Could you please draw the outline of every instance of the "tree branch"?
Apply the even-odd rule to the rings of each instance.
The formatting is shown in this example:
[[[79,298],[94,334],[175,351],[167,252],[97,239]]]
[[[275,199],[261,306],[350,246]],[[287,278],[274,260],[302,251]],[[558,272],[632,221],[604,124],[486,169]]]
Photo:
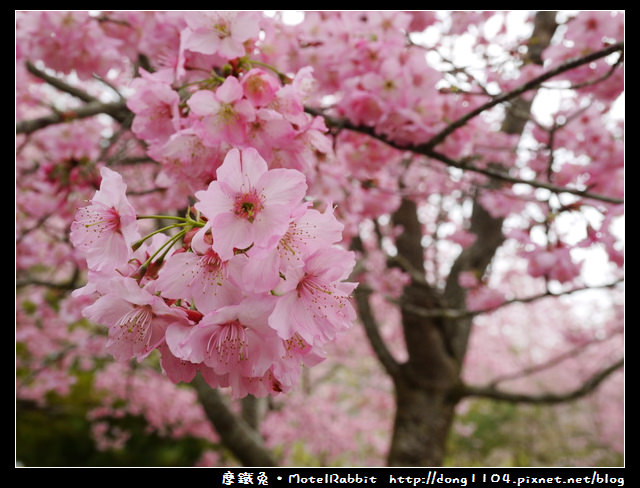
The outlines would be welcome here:
[[[512,100],[526,92],[538,88],[543,82],[570,70],[602,58],[616,52],[624,50],[624,42],[619,42],[604,49],[574,60],[568,61],[550,70],[510,91],[496,97],[468,113],[452,123],[425,143],[417,144],[401,144],[394,141],[385,135],[378,133],[374,127],[351,123],[348,119],[335,117],[327,114],[322,110],[314,107],[305,107],[305,111],[312,115],[323,117],[328,126],[338,129],[346,129],[368,135],[398,150],[408,151],[437,160],[451,167],[484,175],[490,178],[514,184],[523,184],[548,190],[554,193],[567,193],[582,197],[614,204],[624,204],[624,199],[591,193],[586,190],[574,188],[563,187],[536,180],[530,180],[514,177],[503,171],[492,168],[479,168],[466,161],[453,159],[435,150],[434,147],[439,144],[448,136],[484,111],[502,103]]]
[[[16,134],[30,134],[47,126],[90,117],[103,113],[109,115],[121,124],[129,124],[133,113],[127,108],[124,98],[117,102],[105,103],[83,90],[68,83],[57,77],[53,76],[38,68],[28,60],[25,65],[28,72],[61,91],[69,94],[86,103],[79,108],[62,111],[54,111],[48,115],[34,119],[16,122]]]
[[[30,134],[36,131],[51,125],[73,121],[94,116],[100,114],[108,114],[120,123],[125,123],[129,120],[131,113],[127,108],[125,103],[121,101],[108,103],[104,103],[97,101],[93,101],[82,106],[76,109],[59,112],[53,112],[48,115],[34,119],[19,121],[16,124],[16,134]]]
[[[358,316],[364,328],[366,336],[373,351],[385,370],[392,378],[396,377],[400,373],[400,369],[399,365],[387,347],[379,331],[379,326],[370,306],[369,298],[370,292],[366,287],[361,284],[356,289],[354,293],[355,300],[358,311]],[[364,249],[360,237],[355,237],[352,241],[351,248],[359,253],[363,253]]]
[[[592,193],[586,190],[559,186],[537,180],[524,179],[512,176],[505,171],[500,171],[493,168],[483,168],[477,167],[464,160],[456,160],[436,151],[426,144],[413,145],[397,143],[383,134],[377,133],[373,127],[354,124],[347,119],[330,116],[319,109],[311,107],[305,107],[305,111],[310,114],[322,117],[328,126],[339,129],[345,129],[364,134],[385,143],[391,147],[399,150],[413,152],[439,161],[448,166],[486,176],[493,179],[513,184],[522,184],[538,188],[546,189],[554,193],[566,193],[607,203],[618,204],[624,203],[624,199]]]
[[[597,286],[588,286],[576,288],[556,293],[548,291],[543,293],[526,297],[510,299],[493,306],[481,309],[475,310],[448,308],[431,309],[403,303],[397,300],[389,300],[393,303],[397,303],[401,308],[406,308],[415,314],[425,318],[434,317],[442,317],[447,319],[468,318],[487,313],[493,312],[510,305],[519,303],[522,304],[531,303],[544,298],[553,297],[560,297],[583,291],[608,288],[612,288],[624,282],[624,278],[613,282]]]
[[[443,321],[440,317],[425,318],[415,314],[410,309],[402,309],[402,326],[408,358],[402,369],[404,375],[403,380],[409,380],[415,385],[431,385],[427,387],[449,388],[457,382],[457,366],[451,344],[447,337]],[[430,308],[442,308],[442,295],[436,287],[430,285],[425,279],[425,263],[424,248],[422,244],[423,227],[418,216],[418,205],[413,201],[403,197],[400,207],[392,214],[392,224],[403,229],[396,239],[397,255],[402,257],[403,262],[414,271],[413,275],[418,274],[417,279],[412,278],[409,284],[405,285],[402,296],[403,303]]]
[[[498,376],[492,379],[488,386],[490,387],[497,388],[498,384],[530,376],[553,367],[569,359],[579,356],[590,346],[604,342],[619,334],[623,333],[622,327],[604,338],[597,337],[592,339],[586,343],[573,348],[555,356],[544,362],[527,367],[519,371]]]
[[[39,69],[30,61],[26,61],[25,65],[28,72],[46,82],[50,85],[79,99],[87,103],[99,101],[95,97],[80,89],[74,86],[69,84],[57,77],[50,75],[44,71]]]
[[[563,73],[605,57],[616,52],[624,50],[624,42],[619,42],[601,50],[573,60],[570,60],[534,78],[514,89],[501,95],[497,96],[488,102],[478,107],[450,124],[443,130],[437,134],[424,144],[417,146],[418,148],[431,149],[442,142],[452,133],[483,112],[495,106],[515,98],[531,90],[538,88],[542,83]]]
[[[442,162],[448,165],[462,170],[484,175],[490,178],[507,182],[513,184],[522,184],[551,191],[553,193],[567,193],[586,198],[613,204],[623,204],[625,199],[592,193],[587,190],[559,186],[537,180],[529,180],[511,176],[507,172],[489,168],[479,168],[465,162],[455,160],[443,154],[433,150],[426,150],[419,153]]]
[[[226,447],[246,466],[265,467],[275,467],[277,463],[271,452],[267,449],[258,433],[254,430],[239,416],[233,413],[218,390],[210,387],[202,377],[198,374],[192,383],[197,393],[198,398],[204,409],[208,419],[211,421]]]
[[[400,366],[388,349],[380,334],[377,322],[372,312],[369,301],[369,293],[364,287],[360,286],[355,289],[355,298],[358,309],[359,318],[363,325],[367,337],[373,351],[385,370],[392,378],[397,377],[400,372]]]
[[[462,385],[455,394],[457,399],[461,399],[467,397],[478,397],[507,402],[514,403],[545,404],[555,404],[567,402],[579,399],[595,391],[601,383],[617,370],[623,367],[624,363],[624,359],[619,359],[618,361],[598,372],[593,375],[580,386],[573,390],[559,394],[549,393],[537,394],[528,394],[502,391],[492,386],[484,387],[479,387],[467,385]]]

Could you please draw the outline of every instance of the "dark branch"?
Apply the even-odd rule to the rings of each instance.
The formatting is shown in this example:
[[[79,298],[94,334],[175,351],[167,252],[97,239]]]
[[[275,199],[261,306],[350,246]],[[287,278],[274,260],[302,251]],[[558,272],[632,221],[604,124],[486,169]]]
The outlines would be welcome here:
[[[566,193],[607,203],[618,204],[624,203],[624,199],[595,194],[588,191],[575,188],[563,187],[540,181],[518,178],[510,175],[506,172],[490,168],[481,168],[474,166],[463,160],[456,160],[436,151],[426,144],[414,145],[397,143],[383,134],[377,133],[373,127],[354,124],[346,119],[334,117],[326,114],[321,110],[306,106],[305,111],[310,114],[323,117],[328,126],[339,129],[346,129],[368,135],[396,149],[416,153],[437,160],[451,167],[484,175],[490,178],[514,184],[522,184],[538,188],[546,189],[554,193]]]
[[[576,288],[556,293],[548,291],[543,293],[526,297],[510,299],[490,307],[474,310],[449,308],[431,309],[403,303],[397,300],[389,300],[393,303],[397,303],[401,308],[406,308],[415,314],[425,318],[436,317],[440,317],[448,319],[469,318],[479,315],[494,312],[504,307],[514,304],[524,304],[534,302],[544,298],[565,296],[579,292],[588,290],[612,288],[623,283],[623,279],[613,282],[597,286],[589,286]]]
[[[533,375],[556,366],[569,359],[580,356],[588,347],[610,340],[614,336],[624,333],[621,328],[606,337],[596,337],[585,343],[564,352],[544,362],[527,367],[519,371],[498,376],[493,379],[488,386],[496,388],[498,384],[522,378]]]
[[[499,104],[513,100],[524,93],[537,88],[544,82],[550,79],[570,70],[597,60],[624,49],[624,43],[620,42],[612,45],[604,49],[565,63],[536,77],[511,91],[499,95],[450,124],[439,133],[423,144],[401,144],[394,141],[384,134],[378,133],[374,127],[356,124],[347,119],[335,117],[327,114],[322,110],[314,107],[305,107],[306,112],[312,115],[323,117],[328,126],[337,129],[346,129],[368,135],[398,150],[408,151],[437,160],[451,167],[484,175],[490,178],[514,184],[523,184],[548,190],[554,193],[565,193],[613,204],[624,204],[624,199],[595,194],[588,191],[575,188],[563,187],[536,180],[530,180],[519,178],[509,175],[507,171],[503,171],[492,168],[479,168],[464,160],[455,160],[435,150],[434,147],[439,144],[449,135],[483,112]]]
[[[502,391],[492,386],[484,387],[479,387],[467,385],[463,385],[456,393],[456,398],[461,399],[467,397],[478,397],[507,402],[514,403],[545,404],[554,404],[563,403],[579,399],[595,391],[601,383],[617,370],[623,367],[624,363],[624,359],[620,359],[608,367],[596,373],[588,379],[580,386],[573,390],[559,394],[549,393],[537,394],[529,394],[509,392]]]
[[[594,52],[588,55],[572,60],[566,62],[521,85],[513,90],[497,96],[488,102],[478,107],[457,120],[448,125],[445,129],[432,138],[426,143],[419,146],[417,148],[431,149],[442,142],[452,133],[483,112],[495,106],[515,98],[531,90],[538,88],[542,83],[563,73],[605,57],[616,52],[624,50],[624,42],[619,42],[599,51]]]
[[[42,280],[34,279],[28,279],[16,281],[16,289],[23,288],[29,286],[40,286],[48,288],[66,291],[70,291],[74,290],[78,288],[78,281],[76,276],[67,282],[59,283]]]
[[[597,194],[592,193],[588,191],[575,188],[563,187],[544,182],[537,180],[529,180],[511,176],[507,172],[497,170],[490,168],[479,168],[465,162],[454,160],[444,155],[433,150],[421,152],[424,155],[440,161],[452,167],[455,167],[465,171],[469,171],[484,175],[490,178],[503,181],[514,184],[523,184],[537,188],[546,189],[554,193],[567,193],[586,198],[613,204],[620,204],[624,203],[624,199]]]
[[[39,118],[20,121],[16,122],[16,134],[30,134],[51,125],[63,123],[86,118],[101,114],[105,114],[109,115],[119,122],[126,123],[131,114],[123,101],[108,103],[97,102],[95,101],[86,104],[78,108],[61,112],[53,112],[50,114]]]
[[[34,64],[29,61],[25,63],[28,72],[46,82],[50,85],[79,99],[87,103],[99,101],[95,97],[80,89],[74,86],[69,84],[57,77],[50,75],[44,71],[37,68]]]
[[[364,286],[361,283],[356,289],[354,293],[356,305],[358,310],[358,316],[363,326],[370,345],[374,353],[386,371],[392,378],[397,376],[400,372],[399,365],[389,350],[380,334],[378,323],[372,311],[369,299],[370,291]],[[352,242],[352,249],[360,253],[364,253],[364,249],[360,237],[355,237]]]
[[[360,285],[355,291],[355,298],[358,310],[359,318],[363,325],[367,337],[373,351],[385,370],[392,378],[397,377],[400,372],[400,367],[396,360],[388,349],[383,339],[380,334],[377,322],[371,310],[369,299],[369,293]]]
[[[192,384],[195,388],[200,402],[204,408],[207,418],[211,421],[224,444],[245,466],[264,467],[270,467],[277,466],[277,462],[271,453],[266,447],[257,431],[253,430],[240,416],[233,413],[218,390],[210,387],[201,376],[197,375]]]
[[[117,102],[107,103],[102,102],[85,91],[39,69],[32,63],[28,61],[25,64],[28,72],[61,91],[69,94],[86,103],[82,107],[61,111],[53,111],[48,115],[34,119],[16,122],[16,134],[30,134],[47,126],[90,117],[103,113],[109,115],[121,124],[129,125],[132,115],[123,99]]]

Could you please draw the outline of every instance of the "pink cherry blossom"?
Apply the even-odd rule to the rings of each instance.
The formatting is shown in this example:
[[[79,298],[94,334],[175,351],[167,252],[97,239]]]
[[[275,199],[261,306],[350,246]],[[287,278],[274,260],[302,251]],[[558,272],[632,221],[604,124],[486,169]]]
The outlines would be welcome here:
[[[174,323],[166,330],[166,341],[172,357],[168,356],[163,361],[175,379],[192,377],[196,368],[212,387],[231,387],[234,397],[242,397],[249,393],[258,396],[280,393],[291,387],[299,374],[300,361],[316,364],[310,347],[295,346],[293,341],[283,341],[268,324],[268,319],[277,300],[274,296],[267,295],[259,296],[249,296],[241,303],[222,307],[204,314],[196,325]]]
[[[299,268],[303,267],[306,259],[316,251],[339,242],[342,238],[342,232],[344,225],[337,220],[332,206],[328,205],[323,213],[306,205],[301,205],[293,216],[288,229],[274,248],[265,250],[251,248],[247,253],[248,258],[241,269],[241,281],[243,289],[250,290],[257,293],[274,290],[282,280],[286,281],[288,276],[296,276]]]
[[[111,283],[111,290],[99,298],[91,305],[85,308],[84,313],[86,317],[94,322],[108,327],[109,333],[106,350],[118,360],[123,361],[134,358],[141,359],[145,357],[164,341],[164,334],[167,327],[172,324],[179,323],[184,324],[188,323],[186,315],[181,309],[168,306],[163,299],[145,288],[141,288],[135,280],[131,278],[113,279]]]
[[[161,354],[161,366],[163,371],[173,383],[178,383],[183,382],[187,383],[192,381],[198,371],[199,367],[198,365],[182,359],[180,359],[173,355],[166,343],[162,343],[158,348]]]
[[[279,81],[271,74],[261,69],[252,69],[243,75],[241,82],[244,94],[249,101],[256,107],[262,107],[267,105],[273,101],[280,86]]]
[[[147,423],[147,430],[163,437],[177,439],[188,436],[205,439],[209,442],[219,442],[219,437],[205,417],[194,390],[186,388],[177,388],[159,371],[149,368],[139,368],[137,374],[133,374],[127,363],[116,362],[108,365],[96,374],[94,386],[101,395],[102,401],[99,406],[89,411],[88,416],[91,421],[109,420],[111,418],[121,418],[130,413],[143,416]]]
[[[168,84],[141,69],[141,77],[135,79],[130,86],[134,91],[133,95],[127,100],[127,105],[135,115],[132,124],[132,129],[137,136],[145,140],[155,142],[165,142],[179,127],[179,114],[178,105],[180,100],[178,94]]]
[[[356,318],[355,311],[349,297],[357,284],[344,281],[353,268],[354,258],[353,254],[340,248],[329,247],[318,250],[306,260],[304,268],[299,270],[299,280],[292,276],[287,277],[287,282],[279,292],[282,293],[269,320],[269,325],[274,328],[283,339],[291,339],[296,333],[309,344],[320,345],[334,339],[338,333],[350,328]]]
[[[619,279],[624,263],[623,205],[624,187],[624,125],[613,108],[622,108],[624,12],[562,11],[542,65],[525,61],[533,51],[530,20],[511,30],[519,12],[408,12],[304,11],[297,23],[282,22],[284,15],[253,12],[23,12],[16,12],[16,245],[16,390],[20,408],[27,399],[48,410],[52,394],[100,393],[101,405],[89,414],[98,447],[126,449],[130,433],[115,424],[129,415],[142,416],[153,434],[197,437],[218,450],[215,462],[229,464],[224,442],[215,436],[193,389],[171,384],[193,381],[197,374],[232,397],[289,395],[272,400],[259,431],[284,463],[319,461],[324,465],[384,464],[395,410],[393,383],[371,352],[351,301],[356,279],[363,283],[380,335],[401,366],[421,345],[405,343],[402,298],[408,287],[440,289],[445,310],[473,311],[474,330],[464,355],[464,382],[533,395],[570,392],[621,356],[624,321],[621,290],[606,288],[606,302],[577,291],[593,277],[578,259],[595,250],[609,260],[598,277],[604,285]],[[620,371],[585,400],[599,409],[586,411],[581,400],[552,418],[583,428],[576,456],[551,456],[573,463],[599,461],[603,444],[623,450]],[[616,53],[558,74],[521,94],[526,100],[554,92],[557,105],[536,98],[533,108],[513,111],[526,124],[524,133],[502,134],[511,112],[504,103],[485,110],[482,105],[569,60],[576,60],[613,46]],[[479,411],[465,400],[452,422],[454,435],[470,435]],[[423,246],[424,260],[411,265],[400,240],[407,231]],[[416,202],[416,230],[397,224],[402,201]],[[477,203],[494,219],[505,219],[501,231],[480,225]],[[481,243],[485,233],[505,238],[495,253]],[[473,69],[456,55],[460,40],[474,58]],[[446,137],[433,146],[430,138],[444,129]],[[571,292],[561,297],[537,298],[558,290]],[[84,108],[110,112],[86,118]],[[103,163],[120,171],[102,170],[102,183],[96,176]],[[602,432],[602,438],[587,439],[585,430]],[[114,95],[126,106],[111,112]],[[504,180],[477,173],[503,171]],[[341,247],[351,244],[358,249],[357,257]],[[108,364],[105,350],[120,361]]]
[[[183,48],[205,54],[218,54],[228,59],[232,59],[242,56],[246,53],[245,42],[257,37],[260,29],[257,15],[253,12],[234,12],[228,11],[187,13],[185,17],[189,29],[183,43]]]
[[[269,160],[274,160],[282,153],[296,153],[296,147],[292,145],[299,133],[289,121],[278,111],[270,108],[258,108],[255,112],[255,117],[246,127],[245,139],[247,144],[257,149],[260,154],[265,158]]]
[[[183,299],[194,305],[200,312],[205,313],[225,305],[236,302],[240,292],[229,278],[228,273],[228,263],[222,261],[218,255],[213,249],[210,248],[202,254],[194,252],[178,252],[167,258],[155,282],[154,287],[159,290],[163,297],[173,299]]]
[[[572,256],[570,248],[563,246],[557,246],[551,249],[537,249],[529,254],[529,275],[536,277],[546,277],[547,279],[556,280],[562,283],[570,282],[580,275],[581,264],[576,262]]]
[[[246,126],[255,119],[255,109],[249,101],[243,98],[243,89],[237,77],[229,76],[214,92],[207,90],[200,90],[194,93],[188,101],[188,105],[193,115],[198,118],[198,123],[194,124],[194,129],[206,143],[214,147],[222,142],[234,145],[243,143],[245,139]]]
[[[42,11],[28,13],[24,12],[16,16],[16,39],[29,47],[29,53],[33,60],[42,59],[52,69],[66,73],[74,72],[83,79],[89,79],[96,74],[104,77],[110,69],[120,65],[122,58],[120,52],[123,42],[108,35],[104,32],[96,19],[88,11]]]
[[[127,262],[131,253],[131,245],[140,237],[137,228],[136,212],[129,202],[126,195],[126,185],[119,174],[104,166],[101,170],[102,181],[90,204],[77,210],[74,221],[71,226],[70,238],[72,243],[86,258],[89,268],[99,271],[108,267],[118,268]]]
[[[279,340],[265,322],[274,304],[274,298],[267,296],[261,299],[254,297],[240,304],[223,307],[205,314],[196,326],[180,325],[173,325],[167,333],[167,344],[175,356],[193,363],[203,363],[220,375],[229,374],[240,374],[246,376],[262,376],[279,355]]]
[[[223,163],[217,170],[217,180],[210,183],[208,189],[194,194],[199,201],[194,206],[209,221],[213,239],[213,248],[223,260],[229,260],[234,254],[234,250],[245,250],[252,246],[269,249],[274,248],[289,228],[292,210],[302,201],[307,188],[305,176],[296,170],[278,168],[269,170],[265,161],[253,147],[242,150],[232,149],[227,155]]]
[[[268,396],[273,396],[290,391],[292,385],[283,383],[274,373],[272,369],[267,370],[263,376],[249,376],[226,374],[221,375],[216,373],[214,369],[202,365],[199,370],[200,373],[210,387],[215,388],[230,388],[230,394],[232,399],[238,399],[243,398],[250,394],[258,398]]]
[[[161,164],[161,168],[155,180],[157,186],[166,189],[165,201],[176,207],[185,203],[195,192],[204,188],[215,178],[215,171],[222,161],[226,152],[224,146],[214,147],[205,144],[201,137],[197,135],[192,126],[172,134],[169,139],[160,144],[152,143],[147,150],[148,155]]]

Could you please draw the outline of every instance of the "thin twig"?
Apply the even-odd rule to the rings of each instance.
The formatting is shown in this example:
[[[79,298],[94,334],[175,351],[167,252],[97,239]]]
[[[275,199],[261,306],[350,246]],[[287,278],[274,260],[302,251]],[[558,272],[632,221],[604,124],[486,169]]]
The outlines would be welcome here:
[[[328,126],[338,129],[346,129],[368,135],[394,148],[423,155],[441,162],[451,167],[484,175],[490,178],[514,184],[522,184],[548,190],[554,193],[566,193],[611,204],[621,204],[625,202],[623,198],[612,197],[593,193],[587,190],[559,186],[536,180],[531,180],[515,177],[506,172],[490,168],[483,168],[477,167],[464,160],[455,160],[433,149],[455,131],[483,112],[493,107],[516,98],[526,92],[539,87],[543,82],[570,70],[597,60],[624,49],[624,42],[619,42],[604,49],[565,63],[534,78],[515,89],[497,96],[453,122],[425,143],[417,144],[402,144],[395,141],[383,134],[377,132],[374,127],[352,123],[349,119],[334,117],[327,114],[323,110],[312,107],[305,107],[305,111],[312,115],[323,117]]]
[[[597,286],[588,286],[576,288],[562,292],[554,293],[549,291],[536,295],[508,300],[494,306],[476,310],[460,309],[446,309],[442,308],[434,309],[430,309],[406,303],[396,299],[387,299],[392,303],[394,303],[416,315],[425,318],[441,317],[451,319],[471,318],[478,315],[494,312],[504,307],[514,304],[523,304],[535,302],[544,298],[565,296],[579,292],[597,289],[612,288],[625,282],[621,279],[613,282]]]

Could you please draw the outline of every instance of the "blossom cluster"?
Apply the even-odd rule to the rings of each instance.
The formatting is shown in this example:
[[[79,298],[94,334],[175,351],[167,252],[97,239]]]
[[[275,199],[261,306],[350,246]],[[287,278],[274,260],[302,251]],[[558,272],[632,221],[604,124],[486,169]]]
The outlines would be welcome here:
[[[166,209],[189,207],[184,218],[153,209],[150,215],[139,215],[127,196],[125,178],[105,165],[101,170],[102,183],[89,204],[77,210],[71,229],[71,242],[86,261],[89,282],[75,294],[97,297],[83,312],[89,320],[109,327],[107,349],[117,360],[142,359],[159,349],[163,368],[170,380],[189,382],[199,372],[212,387],[231,387],[234,396],[273,394],[291,389],[303,364],[311,366],[323,359],[323,346],[352,324],[356,316],[349,297],[356,284],[345,281],[354,267],[354,255],[340,246],[344,226],[335,217],[333,206],[326,197],[323,204],[310,199],[319,161],[332,151],[322,118],[306,114],[303,103],[314,83],[310,67],[286,75],[261,62],[256,47],[263,24],[262,16],[249,12],[205,12],[172,16],[169,25],[180,41],[170,44],[166,63],[138,69],[140,76],[131,80],[127,106],[134,114],[130,129],[146,146],[147,155],[160,165],[153,184],[164,191]],[[142,229],[149,218],[166,222],[155,229]]]
[[[118,360],[143,359],[156,349],[161,352],[161,364],[170,380],[190,382],[198,371],[212,387],[231,387],[236,398],[250,394],[261,396],[287,391],[295,384],[302,364],[312,366],[323,359],[323,346],[350,327],[356,316],[349,297],[357,284],[346,281],[354,266],[354,254],[336,245],[342,240],[342,226],[335,217],[331,204],[321,212],[305,199],[307,187],[304,174],[294,169],[270,168],[255,148],[230,149],[209,187],[194,194],[197,201],[186,217],[174,217],[175,223],[165,227],[172,235],[155,231],[141,238],[140,218],[126,196],[126,186],[119,174],[104,166],[100,188],[87,206],[78,209],[70,234],[73,245],[87,259],[88,283],[75,294],[96,296],[96,300],[83,311],[87,318],[108,328],[107,350]]]
[[[147,144],[147,154],[162,166],[154,184],[165,189],[167,198],[176,207],[215,178],[215,172],[229,150],[235,147],[253,147],[269,162],[269,166],[297,169],[312,183],[321,159],[330,160],[331,144],[323,118],[310,116],[304,109],[304,103],[310,95],[315,82],[313,68],[305,67],[284,73],[261,61],[261,50],[255,47],[266,19],[254,12],[199,12],[180,15],[180,43],[172,53],[176,60],[168,66],[155,66],[153,71],[140,70],[140,75],[131,82],[132,93],[127,99],[127,106],[135,115],[132,124],[133,134]]]

